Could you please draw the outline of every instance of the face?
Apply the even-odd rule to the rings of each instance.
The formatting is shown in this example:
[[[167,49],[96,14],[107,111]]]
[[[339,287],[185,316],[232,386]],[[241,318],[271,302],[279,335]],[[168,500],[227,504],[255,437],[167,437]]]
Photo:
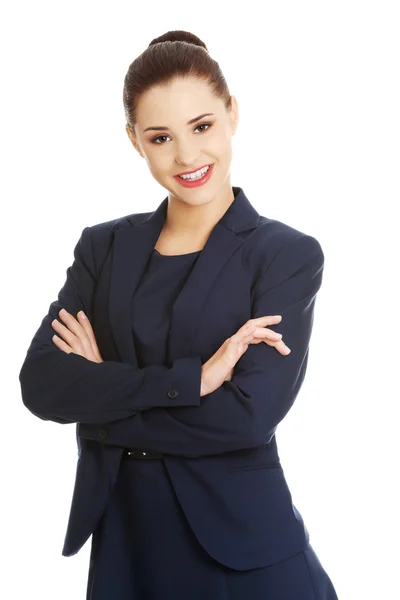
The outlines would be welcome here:
[[[232,110],[228,113],[223,102],[213,94],[209,85],[193,77],[188,78],[176,78],[166,86],[154,86],[142,95],[137,106],[137,123],[133,134],[127,126],[127,133],[135,148],[146,161],[151,173],[158,183],[170,192],[170,198],[194,205],[206,203],[230,188],[230,168],[232,157],[232,137],[236,131],[238,119],[238,109],[236,99],[232,96]],[[212,165],[203,182],[198,185],[184,186],[176,176],[189,171],[193,171],[208,165]],[[208,115],[189,124],[189,121],[206,114]],[[147,128],[160,128],[156,130]]]

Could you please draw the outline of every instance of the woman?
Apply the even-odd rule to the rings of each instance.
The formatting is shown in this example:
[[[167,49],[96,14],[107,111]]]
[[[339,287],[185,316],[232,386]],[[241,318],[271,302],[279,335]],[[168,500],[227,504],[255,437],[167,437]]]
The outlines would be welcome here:
[[[147,163],[153,176],[170,193],[154,212],[134,214],[83,229],[66,282],[33,339],[20,373],[23,402],[36,416],[60,423],[77,423],[78,467],[63,555],[76,554],[93,532],[86,600],[258,600],[337,600],[333,585],[310,544],[308,531],[290,496],[277,450],[275,430],[294,402],[305,376],[316,295],[322,280],[324,256],[318,240],[283,223],[259,215],[240,188],[230,186],[231,142],[238,123],[238,107],[216,62],[210,57],[202,40],[189,33],[176,30],[158,38],[128,67],[123,96],[129,140]]]

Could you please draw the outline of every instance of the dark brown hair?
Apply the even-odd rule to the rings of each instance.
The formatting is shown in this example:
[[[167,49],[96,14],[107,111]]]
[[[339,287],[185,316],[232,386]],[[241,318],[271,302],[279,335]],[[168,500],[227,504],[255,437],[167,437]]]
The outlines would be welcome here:
[[[141,95],[155,85],[167,84],[175,77],[195,76],[209,84],[214,94],[223,100],[227,111],[231,108],[230,92],[226,81],[218,63],[210,57],[207,47],[201,39],[189,32],[178,30],[173,30],[153,39],[146,50],[135,59],[130,65],[124,80],[123,101],[126,120],[132,132],[137,121],[136,111],[138,101]]]

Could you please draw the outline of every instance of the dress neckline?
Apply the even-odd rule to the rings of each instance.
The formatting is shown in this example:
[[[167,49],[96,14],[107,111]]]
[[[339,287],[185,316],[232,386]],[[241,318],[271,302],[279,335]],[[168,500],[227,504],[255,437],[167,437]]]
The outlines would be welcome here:
[[[161,254],[155,247],[153,250],[154,254],[164,258],[175,258],[186,257],[198,254],[202,251],[201,250],[189,253],[176,255],[167,255]]]

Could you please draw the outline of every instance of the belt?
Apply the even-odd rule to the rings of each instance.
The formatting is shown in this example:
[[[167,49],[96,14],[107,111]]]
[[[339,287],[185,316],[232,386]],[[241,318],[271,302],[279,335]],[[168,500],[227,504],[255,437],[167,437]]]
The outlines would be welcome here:
[[[163,454],[158,452],[150,451],[145,451],[135,448],[124,448],[123,459],[158,459],[163,458]]]

